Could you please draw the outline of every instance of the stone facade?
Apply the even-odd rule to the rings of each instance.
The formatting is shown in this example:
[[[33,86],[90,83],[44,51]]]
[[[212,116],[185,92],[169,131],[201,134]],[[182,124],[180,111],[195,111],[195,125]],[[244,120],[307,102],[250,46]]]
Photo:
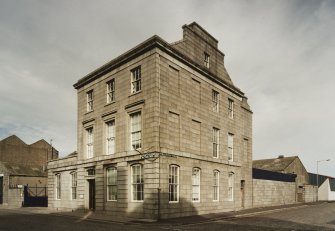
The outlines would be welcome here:
[[[56,209],[93,209],[106,212],[114,216],[124,216],[155,219],[237,210],[252,207],[252,113],[243,92],[233,84],[224,66],[224,55],[218,48],[218,41],[196,23],[183,26],[184,33],[183,40],[170,44],[157,36],[152,37],[141,44],[79,80],[74,86],[78,92],[78,154],[48,162],[49,206]],[[106,175],[110,168],[114,171],[116,181],[111,183]],[[140,87],[134,76],[140,76]],[[113,83],[114,88],[111,92],[109,83]],[[75,189],[73,177],[76,173]],[[109,154],[111,146],[113,151]]]

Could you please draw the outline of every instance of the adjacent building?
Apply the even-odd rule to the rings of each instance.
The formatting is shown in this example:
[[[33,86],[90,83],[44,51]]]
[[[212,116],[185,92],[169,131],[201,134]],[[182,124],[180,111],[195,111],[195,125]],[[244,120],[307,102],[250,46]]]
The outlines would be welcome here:
[[[224,53],[218,49],[218,41],[198,24],[194,22],[183,26],[183,39],[174,43],[168,43],[158,36],[154,36],[82,78],[74,86],[78,93],[78,114],[77,134],[78,152],[61,159],[48,162],[49,207],[60,209],[91,209],[108,213],[112,216],[124,216],[155,219],[237,210],[252,207],[252,113],[244,93],[234,85],[224,65]]]
[[[47,185],[47,173],[46,169],[47,161],[49,160],[58,158],[58,151],[43,139],[29,145],[16,136],[12,135],[0,141],[0,205],[5,205],[18,207],[22,205],[24,197],[23,196],[23,190],[24,186],[29,186],[45,188]]]
[[[318,186],[318,200],[321,201],[335,201],[335,178],[333,177],[317,174],[313,173],[309,173],[310,184],[317,186]]]

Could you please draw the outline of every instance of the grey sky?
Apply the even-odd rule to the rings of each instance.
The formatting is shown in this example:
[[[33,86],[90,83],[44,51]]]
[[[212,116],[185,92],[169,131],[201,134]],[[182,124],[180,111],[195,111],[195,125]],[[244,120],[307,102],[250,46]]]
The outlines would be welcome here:
[[[14,133],[28,143],[44,138],[48,141],[52,138],[55,146],[63,156],[76,150],[76,92],[72,86],[79,78],[155,34],[172,43],[182,38],[181,26],[196,21],[219,40],[219,48],[226,54],[225,59],[226,67],[234,83],[244,91],[254,112],[254,142],[253,147],[254,159],[273,158],[280,154],[289,155],[299,155],[308,171],[316,172],[316,160],[332,158],[332,161],[320,164],[320,173],[335,176],[335,110],[333,103],[335,96],[335,1],[264,1],[186,1],[174,0],[96,1],[84,0],[60,1],[0,0],[0,140]]]

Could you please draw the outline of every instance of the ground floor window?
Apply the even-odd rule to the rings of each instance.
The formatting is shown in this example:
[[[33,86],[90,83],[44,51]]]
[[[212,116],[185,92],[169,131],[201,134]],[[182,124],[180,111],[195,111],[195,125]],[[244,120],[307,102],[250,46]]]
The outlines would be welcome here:
[[[136,165],[132,165],[131,169],[132,173],[132,200],[135,201],[143,201],[144,197],[144,187],[143,170],[143,166],[140,164],[134,164]]]
[[[116,201],[117,199],[117,168],[115,167],[109,167],[111,168],[107,168],[107,200],[110,201]]]
[[[199,201],[200,201],[200,169],[198,168],[193,168],[192,171],[192,201],[196,202]]]
[[[233,201],[234,199],[234,173],[232,172],[231,171],[228,175],[228,199],[229,201]]]
[[[169,201],[172,202],[178,202],[179,198],[179,166],[175,165],[170,165],[169,170]]]
[[[61,174],[56,174],[56,199],[61,199]]]
[[[213,173],[213,199],[214,201],[218,201],[219,199],[219,172],[218,170],[214,170]]]
[[[71,199],[77,199],[77,174],[76,172],[72,172],[71,175],[71,187],[72,185],[71,190]]]

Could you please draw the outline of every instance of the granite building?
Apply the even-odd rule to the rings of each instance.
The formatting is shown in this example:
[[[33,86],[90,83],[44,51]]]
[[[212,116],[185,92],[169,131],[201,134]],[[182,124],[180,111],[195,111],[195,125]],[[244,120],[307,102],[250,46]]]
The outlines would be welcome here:
[[[252,206],[252,113],[244,93],[234,85],[224,66],[224,54],[218,48],[218,41],[198,24],[194,22],[183,26],[183,39],[174,43],[169,43],[157,36],[153,36],[137,46],[80,79],[74,86],[78,93],[77,152],[61,159],[50,161],[48,165],[49,207],[61,209],[92,209],[108,213],[112,216],[124,216],[155,219],[238,210]]]

